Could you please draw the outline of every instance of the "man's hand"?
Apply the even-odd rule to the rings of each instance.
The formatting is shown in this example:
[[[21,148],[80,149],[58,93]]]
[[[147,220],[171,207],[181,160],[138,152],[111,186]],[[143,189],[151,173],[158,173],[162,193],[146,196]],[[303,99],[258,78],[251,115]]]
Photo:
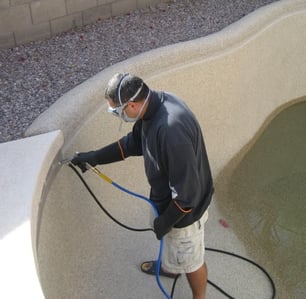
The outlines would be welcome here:
[[[172,227],[166,224],[164,220],[165,220],[163,216],[159,216],[154,219],[154,231],[158,240],[161,240],[165,234],[169,232],[170,231]]]
[[[185,210],[179,207],[177,203],[173,200],[171,200],[167,208],[162,215],[159,216],[154,219],[154,231],[158,240],[161,240],[163,237],[165,235],[171,230],[173,226],[181,220],[187,213],[191,212],[192,209]]]
[[[77,166],[81,169],[83,173],[87,171],[87,168],[86,163],[88,163],[93,166],[96,166],[97,163],[95,162],[94,153],[93,151],[89,151],[91,152],[76,153],[75,157],[70,162]]]

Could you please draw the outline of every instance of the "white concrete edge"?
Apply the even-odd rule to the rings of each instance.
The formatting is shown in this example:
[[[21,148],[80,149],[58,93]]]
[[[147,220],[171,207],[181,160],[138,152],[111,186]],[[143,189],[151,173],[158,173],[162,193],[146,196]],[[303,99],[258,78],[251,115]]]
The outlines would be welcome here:
[[[151,77],[174,67],[179,67],[180,64],[187,64],[199,60],[210,59],[217,55],[222,55],[227,52],[242,45],[268,27],[288,16],[297,13],[302,9],[306,9],[306,4],[304,0],[283,0],[260,8],[235,23],[216,33],[205,37],[190,41],[179,43],[156,49],[143,53],[107,68],[65,94],[55,102],[52,106],[39,116],[25,132],[25,136],[31,136],[59,129],[62,130],[65,137],[74,135],[82,125],[89,115],[95,112],[104,99],[104,90],[109,79],[115,72],[131,72],[140,76],[147,77]]]
[[[0,222],[1,226],[0,245],[0,277],[1,283],[0,294],[0,298],[12,299],[21,298],[44,298],[39,280],[36,246],[36,231],[41,202],[41,197],[46,180],[51,167],[63,144],[63,135],[60,130],[48,133],[5,143],[0,144],[0,156],[6,158],[1,158],[0,163],[2,171],[6,174],[2,176],[0,186],[1,191],[0,208]]]

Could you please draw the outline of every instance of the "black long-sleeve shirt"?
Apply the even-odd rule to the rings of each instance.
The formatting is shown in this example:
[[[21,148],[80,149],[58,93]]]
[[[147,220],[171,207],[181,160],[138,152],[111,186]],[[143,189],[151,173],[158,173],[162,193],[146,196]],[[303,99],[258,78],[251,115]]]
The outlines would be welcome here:
[[[173,198],[182,209],[192,209],[191,212],[186,214],[174,227],[184,227],[190,225],[201,217],[210,204],[213,192],[213,183],[207,154],[201,129],[194,115],[189,109],[179,98],[172,94],[163,92],[155,92],[153,91],[144,117],[136,122],[133,127],[133,130],[119,141],[125,157],[139,155],[143,155],[146,175],[151,187],[150,198],[155,204],[160,214],[164,212]]]

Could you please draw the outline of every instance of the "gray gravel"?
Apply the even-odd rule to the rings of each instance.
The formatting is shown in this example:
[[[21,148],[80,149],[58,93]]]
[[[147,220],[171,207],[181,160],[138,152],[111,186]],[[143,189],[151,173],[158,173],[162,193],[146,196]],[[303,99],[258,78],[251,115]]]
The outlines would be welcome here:
[[[36,117],[58,99],[61,95],[107,67],[143,52],[156,48],[179,42],[202,37],[220,30],[260,7],[278,0],[176,0],[145,9],[138,10],[126,15],[98,21],[94,24],[81,29],[67,32],[47,40],[34,42],[13,48],[0,50],[0,127],[0,143],[22,138],[23,133]]]

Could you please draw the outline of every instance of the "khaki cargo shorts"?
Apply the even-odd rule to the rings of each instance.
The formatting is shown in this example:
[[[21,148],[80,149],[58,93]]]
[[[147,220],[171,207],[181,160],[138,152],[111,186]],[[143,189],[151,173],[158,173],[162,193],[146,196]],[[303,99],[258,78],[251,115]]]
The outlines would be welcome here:
[[[163,237],[164,243],[162,259],[162,267],[165,271],[173,273],[190,273],[195,271],[199,269],[204,263],[205,246],[204,243],[204,227],[206,222],[208,218],[208,210],[206,210],[202,217],[194,223],[186,227],[182,228],[174,228],[167,234]]]

